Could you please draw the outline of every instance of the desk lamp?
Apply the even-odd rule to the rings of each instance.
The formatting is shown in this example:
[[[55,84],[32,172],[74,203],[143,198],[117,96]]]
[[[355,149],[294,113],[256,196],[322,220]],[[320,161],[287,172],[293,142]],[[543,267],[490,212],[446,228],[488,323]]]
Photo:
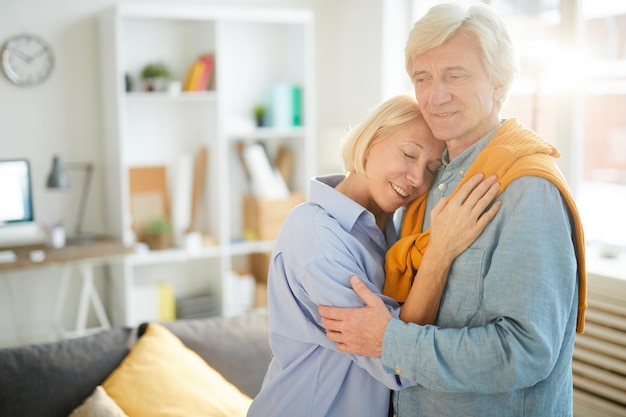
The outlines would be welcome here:
[[[69,179],[65,170],[76,170],[85,171],[85,178],[82,191],[78,215],[78,219],[75,228],[75,236],[70,239],[81,241],[95,240],[95,236],[83,234],[82,229],[82,225],[85,213],[87,199],[89,192],[90,185],[93,169],[92,163],[70,163],[62,165],[58,156],[54,156],[51,170],[47,178],[46,186],[50,189],[67,189],[70,185]]]

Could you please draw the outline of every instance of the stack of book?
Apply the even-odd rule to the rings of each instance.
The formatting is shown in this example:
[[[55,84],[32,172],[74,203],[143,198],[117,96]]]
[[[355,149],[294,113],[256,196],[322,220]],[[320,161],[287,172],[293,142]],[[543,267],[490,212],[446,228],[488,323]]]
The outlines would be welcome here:
[[[269,113],[267,116],[267,122],[269,126],[277,128],[288,128],[302,125],[302,95],[301,88],[296,85],[288,83],[277,83],[272,86],[269,92]]]
[[[199,295],[182,298],[179,298],[176,303],[176,319],[191,319],[209,317],[219,315],[221,311],[219,299],[216,294],[205,294],[203,295]]]
[[[281,199],[289,196],[289,189],[281,173],[270,160],[266,148],[262,142],[256,142],[254,143],[240,143],[237,148],[242,165],[248,181],[250,195],[257,198],[274,199]]]
[[[135,286],[133,292],[135,307],[135,319],[137,323],[153,321],[171,321],[176,319],[176,302],[172,285],[166,282],[140,285]]]
[[[191,66],[188,71],[183,87],[183,91],[189,92],[198,91],[204,91],[209,88],[214,68],[214,58],[212,54],[206,54],[199,57]]]

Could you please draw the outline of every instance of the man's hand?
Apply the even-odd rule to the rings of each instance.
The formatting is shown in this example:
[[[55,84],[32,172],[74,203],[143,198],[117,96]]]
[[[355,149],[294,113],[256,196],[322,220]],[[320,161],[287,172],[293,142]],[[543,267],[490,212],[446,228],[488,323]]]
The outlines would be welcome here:
[[[322,318],[322,325],[326,328],[328,339],[335,342],[339,351],[372,357],[381,357],[382,347],[385,329],[392,316],[380,297],[369,290],[363,281],[358,276],[352,276],[350,281],[354,290],[365,303],[366,307],[354,308],[347,308],[324,306],[319,306],[318,310]]]

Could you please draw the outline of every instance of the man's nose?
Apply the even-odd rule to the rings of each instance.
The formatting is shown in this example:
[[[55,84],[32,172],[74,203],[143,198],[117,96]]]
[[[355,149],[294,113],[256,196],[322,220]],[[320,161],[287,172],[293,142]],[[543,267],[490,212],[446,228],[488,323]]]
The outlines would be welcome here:
[[[433,80],[430,91],[430,97],[429,97],[431,104],[435,105],[439,105],[445,103],[450,100],[450,93],[445,83],[440,80]]]

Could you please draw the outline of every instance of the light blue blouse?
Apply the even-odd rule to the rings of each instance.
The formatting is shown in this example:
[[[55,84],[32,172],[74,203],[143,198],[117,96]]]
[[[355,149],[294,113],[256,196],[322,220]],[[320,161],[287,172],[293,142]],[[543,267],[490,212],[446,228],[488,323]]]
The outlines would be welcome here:
[[[556,187],[547,180],[536,177],[524,177],[511,183],[499,198],[503,204],[498,214],[472,246],[454,261],[443,296],[436,326],[408,325],[393,318],[385,332],[382,357],[383,364],[389,372],[399,374],[417,382],[417,386],[395,393],[394,402],[398,417],[419,416],[572,416],[572,386],[571,365],[577,313],[577,268],[570,220],[567,208]],[[490,139],[488,135],[438,171],[428,198],[428,212],[440,198],[451,194],[474,159]]]
[[[310,191],[311,200],[295,208],[284,222],[271,259],[268,282],[269,338],[273,356],[261,390],[252,403],[248,416],[322,417],[327,416],[386,417],[389,408],[390,390],[408,386],[407,381],[385,371],[379,358],[370,358],[342,353],[336,350],[335,343],[327,340],[317,309],[319,304],[352,307],[364,305],[349,284],[350,276],[354,274],[369,280],[368,287],[380,294],[384,281],[383,259],[388,248],[397,238],[392,219],[388,221],[385,234],[376,226],[373,214],[333,188],[345,177],[337,175],[312,179]],[[398,303],[387,297],[382,297],[394,316],[398,316]]]

